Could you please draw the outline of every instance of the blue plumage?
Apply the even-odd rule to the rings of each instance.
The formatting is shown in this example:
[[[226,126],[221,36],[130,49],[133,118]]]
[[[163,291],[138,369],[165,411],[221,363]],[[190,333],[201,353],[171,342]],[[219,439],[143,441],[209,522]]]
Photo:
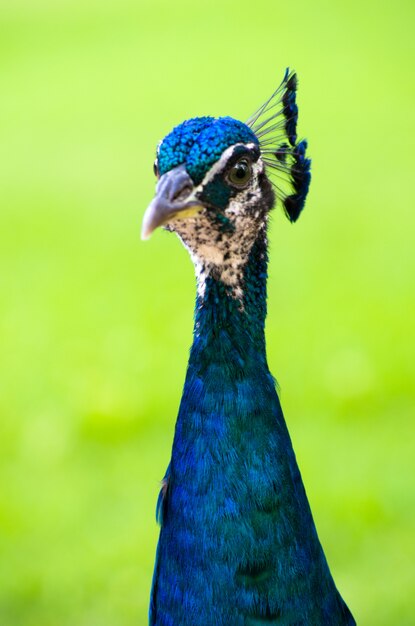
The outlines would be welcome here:
[[[158,146],[158,155],[159,171],[161,175],[182,163],[186,164],[186,169],[195,184],[199,184],[209,169],[219,158],[225,149],[239,142],[244,143],[259,143],[257,138],[250,128],[241,122],[230,117],[216,118],[202,117],[188,120],[176,127]]]
[[[156,195],[145,216],[143,230],[145,237],[160,224],[178,234],[190,252],[196,268],[198,287],[195,312],[194,337],[175,432],[171,461],[165,476],[156,511],[161,527],[153,580],[149,620],[151,626],[296,626],[351,625],[356,624],[333,582],[315,527],[272,377],[267,366],[264,329],[266,312],[267,250],[267,225],[269,211],[280,196],[290,219],[294,222],[303,207],[308,190],[310,161],[305,157],[306,141],[296,143],[297,106],[295,102],[296,75],[287,73],[276,98],[283,106],[270,117],[267,102],[247,125],[230,118],[195,118],[175,128],[159,145],[157,159],[158,182]],[[292,191],[279,194],[279,187],[269,180],[274,170],[283,174]]]

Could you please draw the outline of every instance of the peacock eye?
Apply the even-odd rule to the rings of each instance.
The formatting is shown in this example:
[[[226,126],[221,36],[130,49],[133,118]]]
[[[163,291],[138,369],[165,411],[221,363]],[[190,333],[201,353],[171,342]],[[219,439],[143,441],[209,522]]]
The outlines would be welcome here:
[[[153,164],[153,168],[154,174],[157,178],[159,177],[159,173],[157,159],[156,159]]]
[[[228,176],[229,181],[235,186],[245,186],[250,179],[251,178],[252,170],[250,162],[245,158],[238,161],[231,169]]]

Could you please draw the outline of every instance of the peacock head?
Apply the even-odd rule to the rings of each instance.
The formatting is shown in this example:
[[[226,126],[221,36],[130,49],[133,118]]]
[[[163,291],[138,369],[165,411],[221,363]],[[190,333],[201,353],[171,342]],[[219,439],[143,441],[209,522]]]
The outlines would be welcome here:
[[[229,117],[202,117],[190,119],[177,126],[158,145],[154,169],[157,180],[156,193],[143,218],[142,236],[145,240],[159,225],[178,234],[197,265],[206,273],[214,272],[226,282],[247,260],[252,246],[261,233],[265,235],[268,214],[279,199],[289,220],[296,221],[304,205],[310,181],[310,160],[305,157],[306,141],[297,142],[296,127],[298,109],[295,98],[297,83],[296,75],[287,70],[281,85],[246,124]]]

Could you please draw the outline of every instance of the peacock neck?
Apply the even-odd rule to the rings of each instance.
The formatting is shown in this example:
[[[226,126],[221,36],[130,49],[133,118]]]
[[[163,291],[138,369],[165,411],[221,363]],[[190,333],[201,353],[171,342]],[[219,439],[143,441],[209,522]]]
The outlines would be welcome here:
[[[264,227],[260,232],[251,249],[246,263],[242,266],[237,284],[229,285],[213,273],[198,278],[198,293],[196,301],[194,335],[194,339],[190,357],[190,364],[199,361],[207,362],[212,361],[226,363],[235,376],[242,372],[246,372],[249,365],[260,364],[266,367],[265,336],[267,265],[268,261],[266,232]]]

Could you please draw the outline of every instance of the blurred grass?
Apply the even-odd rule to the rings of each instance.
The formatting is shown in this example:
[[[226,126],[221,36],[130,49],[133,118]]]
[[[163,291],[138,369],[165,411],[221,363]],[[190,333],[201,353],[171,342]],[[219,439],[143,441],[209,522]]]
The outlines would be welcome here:
[[[145,246],[139,240],[139,220],[154,190],[152,164],[156,142],[175,124],[192,115],[229,114],[245,120],[279,82],[286,65],[294,66],[300,75],[300,132],[307,135],[313,159],[313,185],[306,211],[294,228],[276,211],[272,223],[268,341],[269,363],[282,388],[282,401],[322,541],[339,587],[361,625],[410,625],[415,611],[414,474],[414,224],[413,160],[409,138],[413,138],[413,4],[406,2],[293,3],[156,1],[2,0],[0,11],[0,470],[0,624],[7,626],[127,626],[145,623],[157,532],[153,515],[159,482],[167,464],[191,337],[194,289],[193,271],[186,254],[174,237],[160,232]]]

